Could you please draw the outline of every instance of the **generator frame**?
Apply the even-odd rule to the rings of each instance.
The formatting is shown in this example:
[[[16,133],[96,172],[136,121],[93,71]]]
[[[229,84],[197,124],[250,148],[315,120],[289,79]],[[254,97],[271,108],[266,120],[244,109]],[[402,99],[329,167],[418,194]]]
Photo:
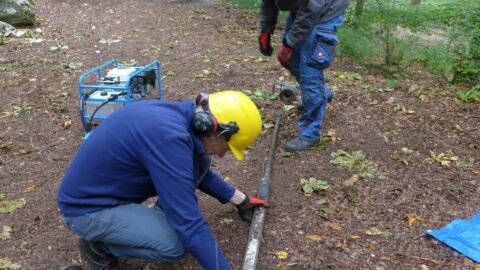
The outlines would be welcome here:
[[[129,103],[133,102],[132,93],[130,87],[130,80],[144,71],[155,69],[157,73],[157,83],[159,99],[162,100],[161,69],[159,61],[155,60],[145,66],[137,67],[131,67],[136,69],[136,71],[129,75],[124,85],[118,86],[120,85],[84,84],[85,79],[95,73],[96,73],[98,82],[101,82],[106,69],[111,65],[113,69],[119,67],[119,64],[117,60],[113,59],[95,68],[88,71],[80,76],[78,82],[80,101],[80,115],[83,126],[87,132],[91,131],[91,124],[94,120],[99,123],[108,117],[91,115],[88,115],[84,105],[85,100],[96,102],[105,102],[105,100],[92,98],[88,97],[94,92],[100,90],[124,92],[124,98],[120,99],[109,100],[108,102],[121,103]],[[93,89],[89,92],[85,91],[85,89]],[[90,123],[87,124],[87,118]]]

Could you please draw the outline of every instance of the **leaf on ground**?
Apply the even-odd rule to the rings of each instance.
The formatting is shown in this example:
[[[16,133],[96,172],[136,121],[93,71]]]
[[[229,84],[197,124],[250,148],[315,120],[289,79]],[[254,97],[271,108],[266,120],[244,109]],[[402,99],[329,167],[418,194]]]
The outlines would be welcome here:
[[[341,79],[352,80],[361,80],[363,79],[362,76],[356,73],[351,73],[339,71],[335,71],[334,74],[334,76]]]
[[[385,233],[379,229],[375,227],[372,227],[365,231],[365,234],[371,236],[383,235]]]
[[[5,258],[0,258],[0,269],[11,270],[16,270],[21,269],[21,265],[20,264],[11,262],[9,259]]]
[[[61,63],[60,66],[61,69],[70,70],[74,70],[83,66],[83,63],[77,62],[73,63],[75,62],[71,62],[69,63]]]
[[[4,142],[0,141],[0,150],[3,149],[9,148],[9,147],[13,145],[13,143],[8,142]]]
[[[100,39],[99,42],[101,44],[105,44],[109,45],[113,44],[118,43],[122,40],[120,39]]]
[[[216,73],[207,69],[204,69],[200,72],[202,73],[195,76],[197,78],[204,78],[213,77],[217,75]]]
[[[173,69],[175,70],[170,70],[165,73],[166,76],[170,76],[173,77],[177,76],[178,73],[177,70]]]
[[[336,130],[332,129],[328,129],[330,130],[327,130],[327,134],[323,136],[329,137],[328,138],[332,141],[334,142],[340,139],[337,137]]]
[[[271,253],[274,254],[277,258],[282,260],[287,258],[288,257],[288,253],[284,251],[277,251],[279,252],[275,252]]]
[[[289,152],[284,150],[283,148],[279,148],[280,152],[280,155],[283,157],[287,157],[287,158],[296,156],[296,153],[294,152]]]
[[[130,67],[136,66],[138,63],[138,61],[134,59],[129,59],[131,60],[122,61],[118,62],[118,64],[119,66]]]
[[[0,214],[10,214],[14,212],[17,209],[24,207],[26,203],[26,201],[22,198],[23,199],[15,200],[1,200],[0,203]]]
[[[22,102],[22,104],[18,105],[14,105],[12,111],[10,111],[2,112],[7,116],[11,116],[18,117],[33,110],[33,105],[30,103],[26,102]]]
[[[271,123],[265,122],[267,123],[262,123],[264,129],[269,129],[274,127],[274,125],[275,124]]]
[[[205,9],[201,8],[195,8],[191,10],[193,11],[193,12],[197,14],[205,14]]]
[[[259,63],[268,62],[269,60],[269,58],[260,56],[261,57],[258,57],[255,61]]]
[[[13,230],[12,228],[6,225],[3,226],[3,231],[0,235],[0,240],[9,240],[11,237],[11,233]]]
[[[456,160],[456,166],[459,168],[467,170],[473,170],[473,169],[475,165],[475,159],[468,156],[467,161],[463,161],[460,159]],[[1,148],[1,142],[0,144],[0,150]]]
[[[333,164],[341,166],[346,167],[350,170],[354,169],[359,170],[363,169],[365,165],[364,162],[366,155],[362,152],[364,151],[359,150],[355,151],[351,154],[341,149],[331,153],[331,157],[334,158],[329,162]]]
[[[340,149],[331,153],[332,160],[329,162],[335,165],[345,167],[349,170],[359,171],[358,175],[362,177],[370,178],[387,179],[387,173],[380,169],[378,165],[374,162],[367,159],[365,154],[362,150],[353,151],[352,154]]]
[[[415,111],[407,109],[407,108],[400,104],[398,104],[394,107],[394,111],[403,112],[401,113],[410,114],[414,114],[415,112]]]
[[[25,41],[26,43],[33,44],[40,43],[44,41],[44,39],[42,38],[36,37],[32,37],[30,38],[26,38]]]
[[[69,47],[67,45],[63,45],[61,44],[57,41],[56,40],[54,46],[50,47],[50,51],[68,50],[69,50]]]
[[[72,120],[66,120],[62,125],[63,128],[66,129],[70,128],[72,125]]]
[[[21,192],[27,193],[34,192],[37,188],[38,186],[35,184],[34,184],[31,186],[26,188]]]
[[[356,174],[355,173],[352,177],[344,181],[343,184],[346,187],[350,187],[354,185],[359,179],[359,176]]]
[[[308,240],[315,241],[322,241],[324,238],[324,236],[320,234],[308,234],[304,237]]]
[[[360,236],[358,235],[351,235],[350,238],[352,240],[356,240],[360,239]]]
[[[452,162],[452,161],[456,161],[459,159],[458,156],[455,156],[452,150],[448,150],[446,154],[445,153],[441,153],[437,155],[434,151],[430,150],[430,157],[425,160],[428,163],[438,162],[441,165],[445,167],[450,167]]]
[[[425,220],[421,217],[415,213],[409,213],[408,215],[407,213],[407,218],[409,226],[412,226],[418,223],[423,223]]]
[[[288,105],[284,105],[284,110],[287,112],[295,108],[295,106],[294,105],[290,105],[286,104]]]
[[[326,149],[327,147],[328,141],[331,139],[328,137],[322,137],[319,143],[317,144],[316,149],[320,151]]]
[[[331,228],[337,231],[341,231],[342,230],[341,225],[335,222],[328,222],[326,225]]]
[[[304,191],[305,196],[310,196],[315,192],[328,190],[329,186],[327,182],[322,180],[319,180],[311,176],[308,180],[304,178],[301,178],[300,181],[302,186],[302,190]]]
[[[420,265],[420,268],[418,269],[423,270],[429,270],[428,266],[424,264]]]

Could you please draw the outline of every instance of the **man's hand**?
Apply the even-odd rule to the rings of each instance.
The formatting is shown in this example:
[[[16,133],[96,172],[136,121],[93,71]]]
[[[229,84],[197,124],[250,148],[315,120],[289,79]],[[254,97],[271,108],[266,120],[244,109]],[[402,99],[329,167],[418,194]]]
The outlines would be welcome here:
[[[279,48],[278,59],[278,60],[283,67],[287,69],[290,67],[290,61],[292,57],[293,53],[293,50],[286,42],[284,38],[283,45]]]
[[[271,56],[273,51],[273,49],[271,46],[271,39],[270,34],[269,34],[265,32],[261,32],[258,38],[260,52],[265,56]]]
[[[243,202],[236,206],[238,210],[238,212],[241,218],[246,221],[251,222],[253,217],[254,211],[257,208],[262,206],[267,207],[268,205],[267,201],[260,199],[252,197],[249,197],[247,194]]]

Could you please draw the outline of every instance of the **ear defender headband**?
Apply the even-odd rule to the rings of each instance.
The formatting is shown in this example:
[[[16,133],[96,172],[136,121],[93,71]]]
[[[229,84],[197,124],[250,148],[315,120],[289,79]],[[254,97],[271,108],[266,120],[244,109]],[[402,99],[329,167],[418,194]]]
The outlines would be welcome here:
[[[231,122],[227,124],[223,123],[219,123],[214,115],[210,111],[208,103],[208,94],[202,93],[197,96],[195,101],[196,105],[202,107],[203,111],[195,112],[192,121],[192,126],[195,132],[200,135],[205,137],[212,136],[224,136],[227,142],[230,140],[231,136],[239,131],[239,127],[235,122]]]

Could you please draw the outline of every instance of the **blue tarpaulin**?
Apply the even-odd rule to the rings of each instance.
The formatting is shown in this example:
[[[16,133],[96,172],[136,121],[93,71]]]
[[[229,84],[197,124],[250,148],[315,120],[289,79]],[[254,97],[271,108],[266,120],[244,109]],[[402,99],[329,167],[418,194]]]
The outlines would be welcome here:
[[[456,219],[449,223],[446,227],[436,230],[425,230],[425,232],[431,235],[440,241],[456,250],[478,263],[480,263],[480,211],[472,219],[468,220]]]

